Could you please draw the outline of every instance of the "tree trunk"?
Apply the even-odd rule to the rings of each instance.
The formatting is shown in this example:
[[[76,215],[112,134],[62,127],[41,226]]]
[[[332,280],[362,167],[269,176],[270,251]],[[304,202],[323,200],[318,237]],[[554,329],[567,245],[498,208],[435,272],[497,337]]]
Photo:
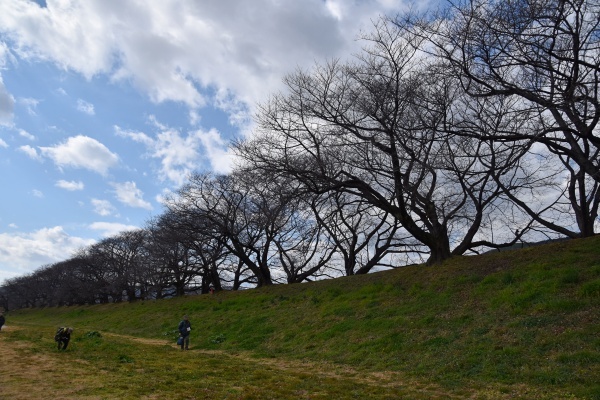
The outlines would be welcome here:
[[[425,264],[431,265],[440,263],[451,257],[451,253],[449,241],[446,229],[441,229],[441,231],[433,232],[431,236],[433,239],[430,243],[426,243],[430,250],[430,256]]]

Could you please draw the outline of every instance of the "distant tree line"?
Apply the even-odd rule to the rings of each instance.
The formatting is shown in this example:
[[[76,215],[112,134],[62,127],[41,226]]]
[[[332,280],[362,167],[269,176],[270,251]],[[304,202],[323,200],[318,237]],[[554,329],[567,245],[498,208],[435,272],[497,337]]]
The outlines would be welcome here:
[[[195,173],[181,189],[166,202],[166,211],[141,229],[105,239],[56,264],[47,265],[30,274],[8,280],[0,290],[0,298],[5,308],[103,303],[175,296],[219,290],[302,282],[425,262],[435,264],[454,256],[511,246],[516,243],[562,237],[575,238],[595,235],[599,225],[600,183],[599,91],[600,67],[600,2],[596,0],[518,0],[514,1],[464,0],[434,13],[401,15],[380,19],[363,39],[364,49],[351,61],[332,60],[307,71],[299,70],[284,78],[288,89],[260,105],[254,136],[233,145],[240,162],[229,176]]]

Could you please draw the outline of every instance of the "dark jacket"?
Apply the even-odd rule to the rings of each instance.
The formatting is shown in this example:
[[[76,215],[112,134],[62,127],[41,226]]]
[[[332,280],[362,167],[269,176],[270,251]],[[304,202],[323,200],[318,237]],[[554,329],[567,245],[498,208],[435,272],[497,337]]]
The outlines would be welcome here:
[[[71,332],[69,332],[68,328],[64,328],[61,332],[58,332],[55,336],[55,340],[58,341],[67,342],[70,340],[71,336]]]
[[[190,333],[189,327],[191,330],[191,323],[188,321],[190,320],[182,320],[179,324],[178,329],[182,337],[187,337]]]

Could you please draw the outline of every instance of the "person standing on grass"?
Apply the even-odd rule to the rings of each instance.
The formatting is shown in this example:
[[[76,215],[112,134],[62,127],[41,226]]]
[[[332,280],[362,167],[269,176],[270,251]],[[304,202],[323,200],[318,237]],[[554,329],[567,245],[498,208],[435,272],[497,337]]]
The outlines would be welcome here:
[[[178,328],[180,335],[182,339],[181,344],[181,350],[189,350],[189,337],[191,329],[191,324],[187,315],[184,315],[182,321],[180,321]]]
[[[1,331],[3,326],[5,322],[5,318],[3,313],[0,313],[0,331]]]

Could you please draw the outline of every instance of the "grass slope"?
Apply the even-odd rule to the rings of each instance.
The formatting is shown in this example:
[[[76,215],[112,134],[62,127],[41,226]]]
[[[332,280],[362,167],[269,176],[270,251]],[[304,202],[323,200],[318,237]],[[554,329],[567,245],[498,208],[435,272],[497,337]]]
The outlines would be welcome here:
[[[7,322],[39,333],[13,335],[11,341],[39,341],[39,349],[50,346],[55,326],[67,325],[76,327],[70,358],[95,362],[103,370],[110,371],[112,364],[141,364],[130,368],[145,371],[147,382],[156,382],[153,373],[166,367],[141,367],[142,361],[150,362],[149,354],[168,353],[170,358],[182,356],[172,348],[181,314],[188,314],[193,325],[192,349],[197,351],[194,367],[216,369],[222,390],[210,393],[218,398],[267,398],[266,393],[275,393],[272,398],[314,398],[463,398],[565,398],[600,399],[600,236],[472,257],[457,257],[437,266],[418,265],[378,273],[296,285],[283,285],[252,290],[136,303],[20,310],[9,313]],[[142,344],[119,344],[119,337],[110,333],[157,340],[171,345],[141,349]],[[322,371],[348,368],[347,373],[320,376],[320,384],[306,375],[311,368]],[[268,359],[291,365],[285,373],[273,371]],[[181,376],[172,378],[174,383],[195,379],[181,371]],[[96,338],[93,332],[102,332],[102,338]],[[168,385],[154,389],[168,391]],[[228,359],[223,367],[217,360]],[[411,390],[421,389],[422,397]],[[262,360],[258,368],[252,360]],[[226,371],[231,362],[237,367]],[[234,356],[242,354],[243,362]]]

